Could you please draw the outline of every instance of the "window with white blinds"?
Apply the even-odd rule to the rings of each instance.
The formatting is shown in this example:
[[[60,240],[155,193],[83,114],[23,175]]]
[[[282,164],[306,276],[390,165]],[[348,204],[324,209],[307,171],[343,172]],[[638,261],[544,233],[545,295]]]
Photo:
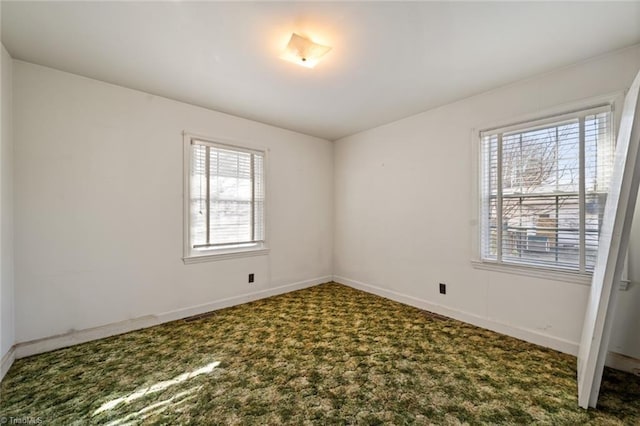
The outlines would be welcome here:
[[[481,255],[483,261],[531,266],[589,274],[594,269],[604,208],[612,169],[614,150],[611,106],[600,107],[529,123],[481,132]]]
[[[188,244],[191,254],[206,254],[216,250],[253,247],[264,242],[264,211],[265,201],[264,178],[264,152],[235,147],[191,138],[189,147],[190,163],[188,190],[189,239]]]

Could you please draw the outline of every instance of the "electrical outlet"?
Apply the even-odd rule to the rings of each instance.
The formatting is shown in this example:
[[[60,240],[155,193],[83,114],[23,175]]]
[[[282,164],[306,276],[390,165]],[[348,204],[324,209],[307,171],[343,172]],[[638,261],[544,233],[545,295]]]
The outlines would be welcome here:
[[[440,294],[446,294],[446,284],[442,283],[440,283],[439,286],[439,290]]]
[[[254,281],[254,274],[252,273],[251,272],[248,276],[248,281],[249,283],[253,283]]]

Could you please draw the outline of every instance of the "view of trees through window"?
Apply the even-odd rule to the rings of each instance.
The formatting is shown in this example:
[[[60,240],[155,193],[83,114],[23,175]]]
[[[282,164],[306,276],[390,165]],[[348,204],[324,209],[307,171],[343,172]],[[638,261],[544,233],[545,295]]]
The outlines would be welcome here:
[[[505,262],[522,263],[588,272],[594,267],[602,218],[613,158],[613,145],[610,133],[610,111],[575,116],[542,126],[534,126],[507,132],[485,132],[482,138],[483,172],[483,217],[482,254],[484,259]]]

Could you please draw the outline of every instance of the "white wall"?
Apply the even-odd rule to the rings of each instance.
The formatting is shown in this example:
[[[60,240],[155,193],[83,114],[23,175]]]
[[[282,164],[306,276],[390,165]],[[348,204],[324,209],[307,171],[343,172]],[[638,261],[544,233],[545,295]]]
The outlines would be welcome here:
[[[301,282],[309,284],[329,279],[332,273],[333,147],[331,142],[20,61],[14,61],[15,226],[16,342],[23,342],[153,314],[165,313],[184,309],[258,291]],[[188,265],[182,263],[182,188],[183,183],[182,130],[208,136],[257,143],[269,149],[267,184],[269,255]],[[255,273],[256,284],[247,284],[247,273]]]
[[[1,101],[0,112],[1,117],[0,166],[0,359],[6,355],[14,343],[14,302],[13,257],[13,186],[12,178],[13,168],[12,127],[12,59],[5,48],[1,45],[0,72],[0,97]]]
[[[587,285],[577,284],[476,269],[472,268],[472,231],[476,219],[472,210],[472,129],[553,108],[572,102],[627,89],[640,66],[640,46],[628,49],[466,99],[336,141],[334,150],[335,210],[334,273],[336,280],[378,292],[385,295],[568,352],[576,354],[589,290]],[[636,332],[639,318],[640,294],[637,284],[621,295],[621,308],[612,349],[640,359],[640,336]],[[640,223],[636,222],[632,255],[632,279],[640,282]],[[448,284],[446,296],[437,293],[440,281]]]
[[[338,280],[568,352],[576,352],[588,293],[588,286],[474,269],[470,264],[472,223],[471,130],[487,123],[503,121],[589,97],[626,90],[640,65],[640,47],[635,47],[445,106],[337,141],[335,147],[327,141],[19,61],[13,61],[13,122],[14,162],[6,133],[12,124],[3,107],[2,172],[2,349],[14,342],[5,314],[12,312],[11,279],[6,278],[11,225],[11,164],[15,171],[15,341],[24,342],[154,314],[181,312],[237,296],[296,283],[314,283],[334,274]],[[269,148],[269,255],[191,265],[182,264],[182,130],[218,137],[260,143]],[[635,331],[640,317],[640,283],[621,294],[616,329],[610,349],[640,359],[640,339]],[[640,210],[632,235],[631,279],[640,282]],[[12,102],[5,94],[7,74],[2,64],[2,102]],[[448,283],[448,295],[438,295],[437,283]],[[245,281],[249,272],[256,273],[257,283],[251,286]]]

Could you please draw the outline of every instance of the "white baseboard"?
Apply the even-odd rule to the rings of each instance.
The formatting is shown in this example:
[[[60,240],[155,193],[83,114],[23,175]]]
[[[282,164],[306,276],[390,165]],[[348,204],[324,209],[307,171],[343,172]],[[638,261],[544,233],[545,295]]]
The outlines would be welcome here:
[[[44,338],[30,341],[17,343],[12,350],[12,354],[17,359],[83,343],[165,323],[245,303],[318,285],[332,280],[332,276],[326,276],[244,294],[178,310],[153,315],[149,315],[125,321]],[[2,366],[4,367],[4,358]]]
[[[556,350],[565,353],[576,356],[579,348],[579,343],[567,340],[546,334],[541,333],[537,331],[505,324],[497,321],[462,311],[450,308],[408,295],[368,284],[340,276],[333,276],[334,281],[351,287],[424,310],[451,318],[483,328]]]
[[[556,350],[576,356],[578,351],[578,343],[543,334],[536,331],[512,326],[472,314],[450,308],[408,295],[339,276],[326,276],[227,298],[200,305],[159,314],[146,316],[111,324],[16,344],[2,357],[0,364],[0,381],[3,378],[15,360],[21,358],[140,329],[253,301],[310,287],[327,282],[333,281],[370,293],[441,315]],[[612,368],[640,375],[640,360],[611,352],[607,356],[606,365]]]
[[[15,346],[13,346],[7,352],[0,361],[0,381],[2,380],[8,371],[15,360]]]
[[[295,291],[332,281],[333,276],[325,276],[312,279],[254,292],[228,298],[188,308],[168,312],[160,315],[162,322],[166,322],[189,317],[245,303]]]
[[[614,369],[624,371],[635,375],[640,376],[640,359],[638,359],[621,354],[613,352],[608,352],[605,362],[605,365]]]

